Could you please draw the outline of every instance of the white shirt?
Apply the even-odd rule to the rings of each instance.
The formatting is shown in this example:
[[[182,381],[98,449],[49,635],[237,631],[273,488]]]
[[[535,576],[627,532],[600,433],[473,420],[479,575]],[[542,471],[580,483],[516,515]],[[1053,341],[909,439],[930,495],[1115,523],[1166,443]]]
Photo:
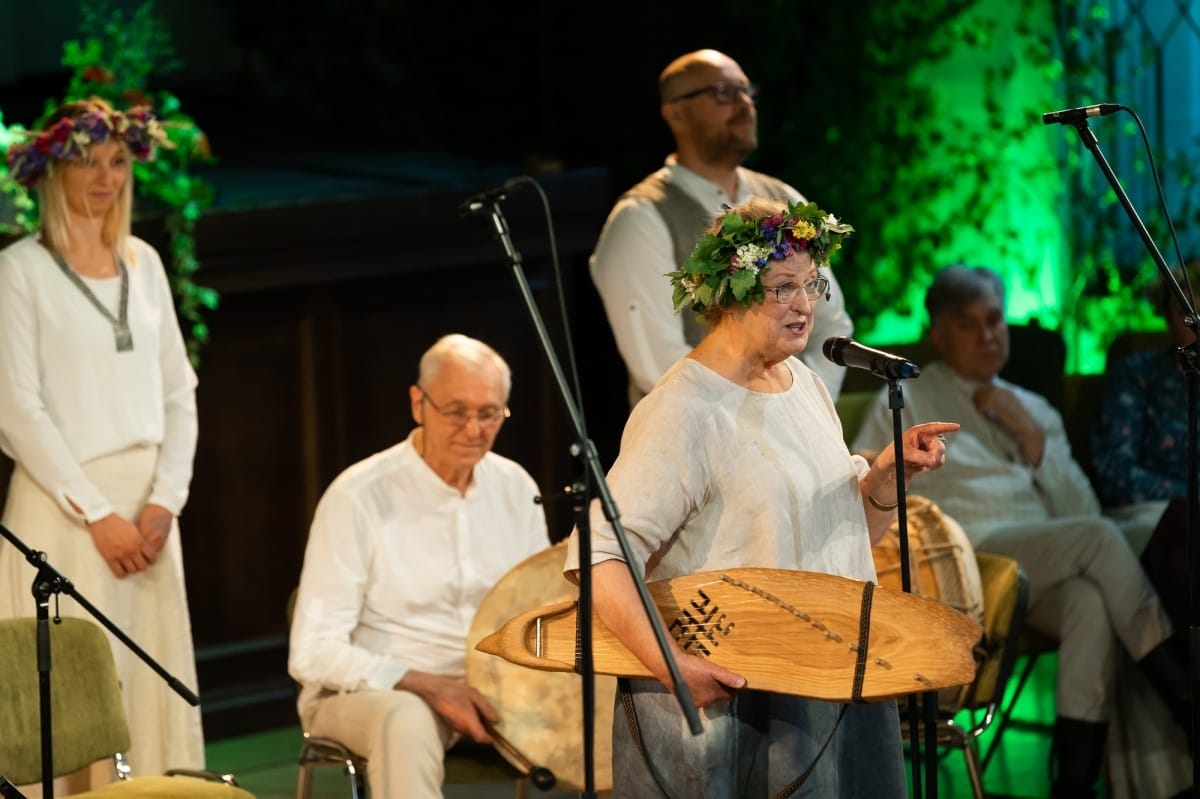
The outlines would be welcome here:
[[[786,359],[794,380],[786,392],[761,393],[739,386],[691,358],[683,358],[666,373],[658,387],[634,406],[623,434],[620,453],[606,478],[635,562],[645,566],[645,579],[656,580],[721,568],[758,567],[814,571],[873,581],[876,577],[859,483],[868,468],[864,459],[848,452],[832,399],[823,383],[801,361]],[[605,519],[596,500],[590,514],[592,563],[624,558],[611,523]],[[579,567],[577,531],[570,538],[565,570]]]
[[[611,210],[590,260],[590,273],[602,300],[614,338],[638,396],[647,393],[672,364],[692,349],[684,338],[683,321],[673,308],[671,287],[666,274],[678,269],[671,232],[653,203],[643,198],[625,197]],[[818,301],[809,343],[800,358],[819,375],[836,399],[846,371],[823,357],[821,347],[827,337],[853,335],[853,324],[845,310],[845,299],[839,284],[831,270],[824,270],[830,281],[830,301]],[[722,188],[675,162],[671,156],[661,172],[715,216],[729,200]],[[739,193],[733,206],[751,199],[744,179],[739,179]],[[793,202],[805,199],[794,188]]]
[[[474,616],[487,591],[516,564],[549,546],[547,526],[534,479],[517,463],[490,452],[474,468],[472,483],[464,495],[444,482],[415,451],[412,434],[404,441],[349,467],[332,482],[317,506],[309,537],[291,628],[289,674],[304,685],[299,704],[301,719],[307,719],[323,690],[345,692],[366,689],[391,689],[410,668],[463,679],[466,642]]]
[[[1099,515],[1100,505],[1085,473],[1073,458],[1060,413],[1041,396],[996,377],[993,382],[1013,392],[1045,432],[1046,440],[1042,462],[1036,467],[1026,464],[1013,437],[977,411],[972,398],[979,384],[959,377],[941,361],[923,367],[919,378],[903,381],[902,428],[929,421],[959,422],[960,430],[949,434],[944,467],[922,475],[920,494],[930,499],[962,526],[976,546],[994,529],[1023,521],[1037,522],[1052,518]],[[852,449],[877,451],[893,440],[892,412],[888,405],[888,387],[884,387],[866,410]]]
[[[83,510],[82,520],[94,521],[113,512],[108,500],[84,475],[79,464],[138,445],[160,446],[150,501],[179,514],[187,500],[198,431],[195,397],[197,378],[188,359],[166,274],[157,252],[144,241],[130,237],[126,263],[129,281],[128,322],[132,332],[133,350],[117,352],[112,325],[70,280],[35,236],[28,236],[0,251],[0,445],[71,517],[80,518],[68,498]],[[119,278],[83,280],[114,317],[118,315]]]

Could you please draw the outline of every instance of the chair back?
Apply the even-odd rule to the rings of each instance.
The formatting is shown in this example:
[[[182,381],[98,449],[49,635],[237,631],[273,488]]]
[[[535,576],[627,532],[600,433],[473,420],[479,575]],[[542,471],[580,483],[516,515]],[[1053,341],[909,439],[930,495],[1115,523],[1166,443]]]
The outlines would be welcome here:
[[[1008,557],[986,552],[975,552],[984,591],[984,636],[981,646],[981,658],[976,677],[963,700],[963,707],[971,709],[997,708],[1002,701],[1018,652],[1018,640],[1022,631],[1028,602],[1029,586],[1028,579],[1017,561]]]
[[[70,772],[129,749],[130,737],[109,642],[99,626],[86,619],[62,618],[60,623],[45,623],[50,643],[50,682],[53,770],[56,777]],[[29,617],[0,620],[0,774],[16,785],[42,781],[41,747],[40,676],[37,648],[38,620]]]

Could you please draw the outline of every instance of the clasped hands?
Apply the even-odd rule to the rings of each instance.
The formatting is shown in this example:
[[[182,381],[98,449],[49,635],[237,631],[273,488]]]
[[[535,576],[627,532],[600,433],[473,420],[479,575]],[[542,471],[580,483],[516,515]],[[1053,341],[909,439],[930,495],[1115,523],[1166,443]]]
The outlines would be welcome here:
[[[173,520],[173,514],[167,509],[155,504],[147,504],[139,514],[136,522],[131,522],[113,513],[87,525],[93,544],[114,575],[120,578],[143,571],[153,565],[167,540]]]

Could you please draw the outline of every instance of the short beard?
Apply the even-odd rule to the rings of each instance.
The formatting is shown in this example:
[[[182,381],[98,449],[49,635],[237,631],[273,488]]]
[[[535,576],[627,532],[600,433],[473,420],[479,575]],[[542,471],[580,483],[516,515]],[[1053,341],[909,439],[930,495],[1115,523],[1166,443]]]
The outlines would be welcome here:
[[[714,142],[711,146],[704,148],[705,161],[715,166],[722,166],[732,168],[742,165],[748,156],[754,151],[755,147],[733,142],[726,139],[719,142]]]
[[[702,151],[706,162],[711,164],[731,168],[740,166],[745,160],[757,147],[757,129],[752,129],[748,137],[735,136],[727,131],[722,131],[720,135],[715,136],[703,143]]]

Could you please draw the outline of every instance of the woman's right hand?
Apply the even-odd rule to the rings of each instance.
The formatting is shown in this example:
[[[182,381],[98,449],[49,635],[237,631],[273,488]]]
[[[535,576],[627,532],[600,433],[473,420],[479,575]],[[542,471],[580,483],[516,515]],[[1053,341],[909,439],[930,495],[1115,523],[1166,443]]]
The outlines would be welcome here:
[[[686,654],[676,649],[675,658],[683,681],[688,685],[692,700],[697,708],[703,708],[720,701],[730,701],[738,691],[745,687],[747,680],[742,676],[714,663],[709,659]]]
[[[116,577],[121,578],[145,570],[151,563],[142,555],[143,538],[135,525],[113,513],[87,525],[95,547]]]

